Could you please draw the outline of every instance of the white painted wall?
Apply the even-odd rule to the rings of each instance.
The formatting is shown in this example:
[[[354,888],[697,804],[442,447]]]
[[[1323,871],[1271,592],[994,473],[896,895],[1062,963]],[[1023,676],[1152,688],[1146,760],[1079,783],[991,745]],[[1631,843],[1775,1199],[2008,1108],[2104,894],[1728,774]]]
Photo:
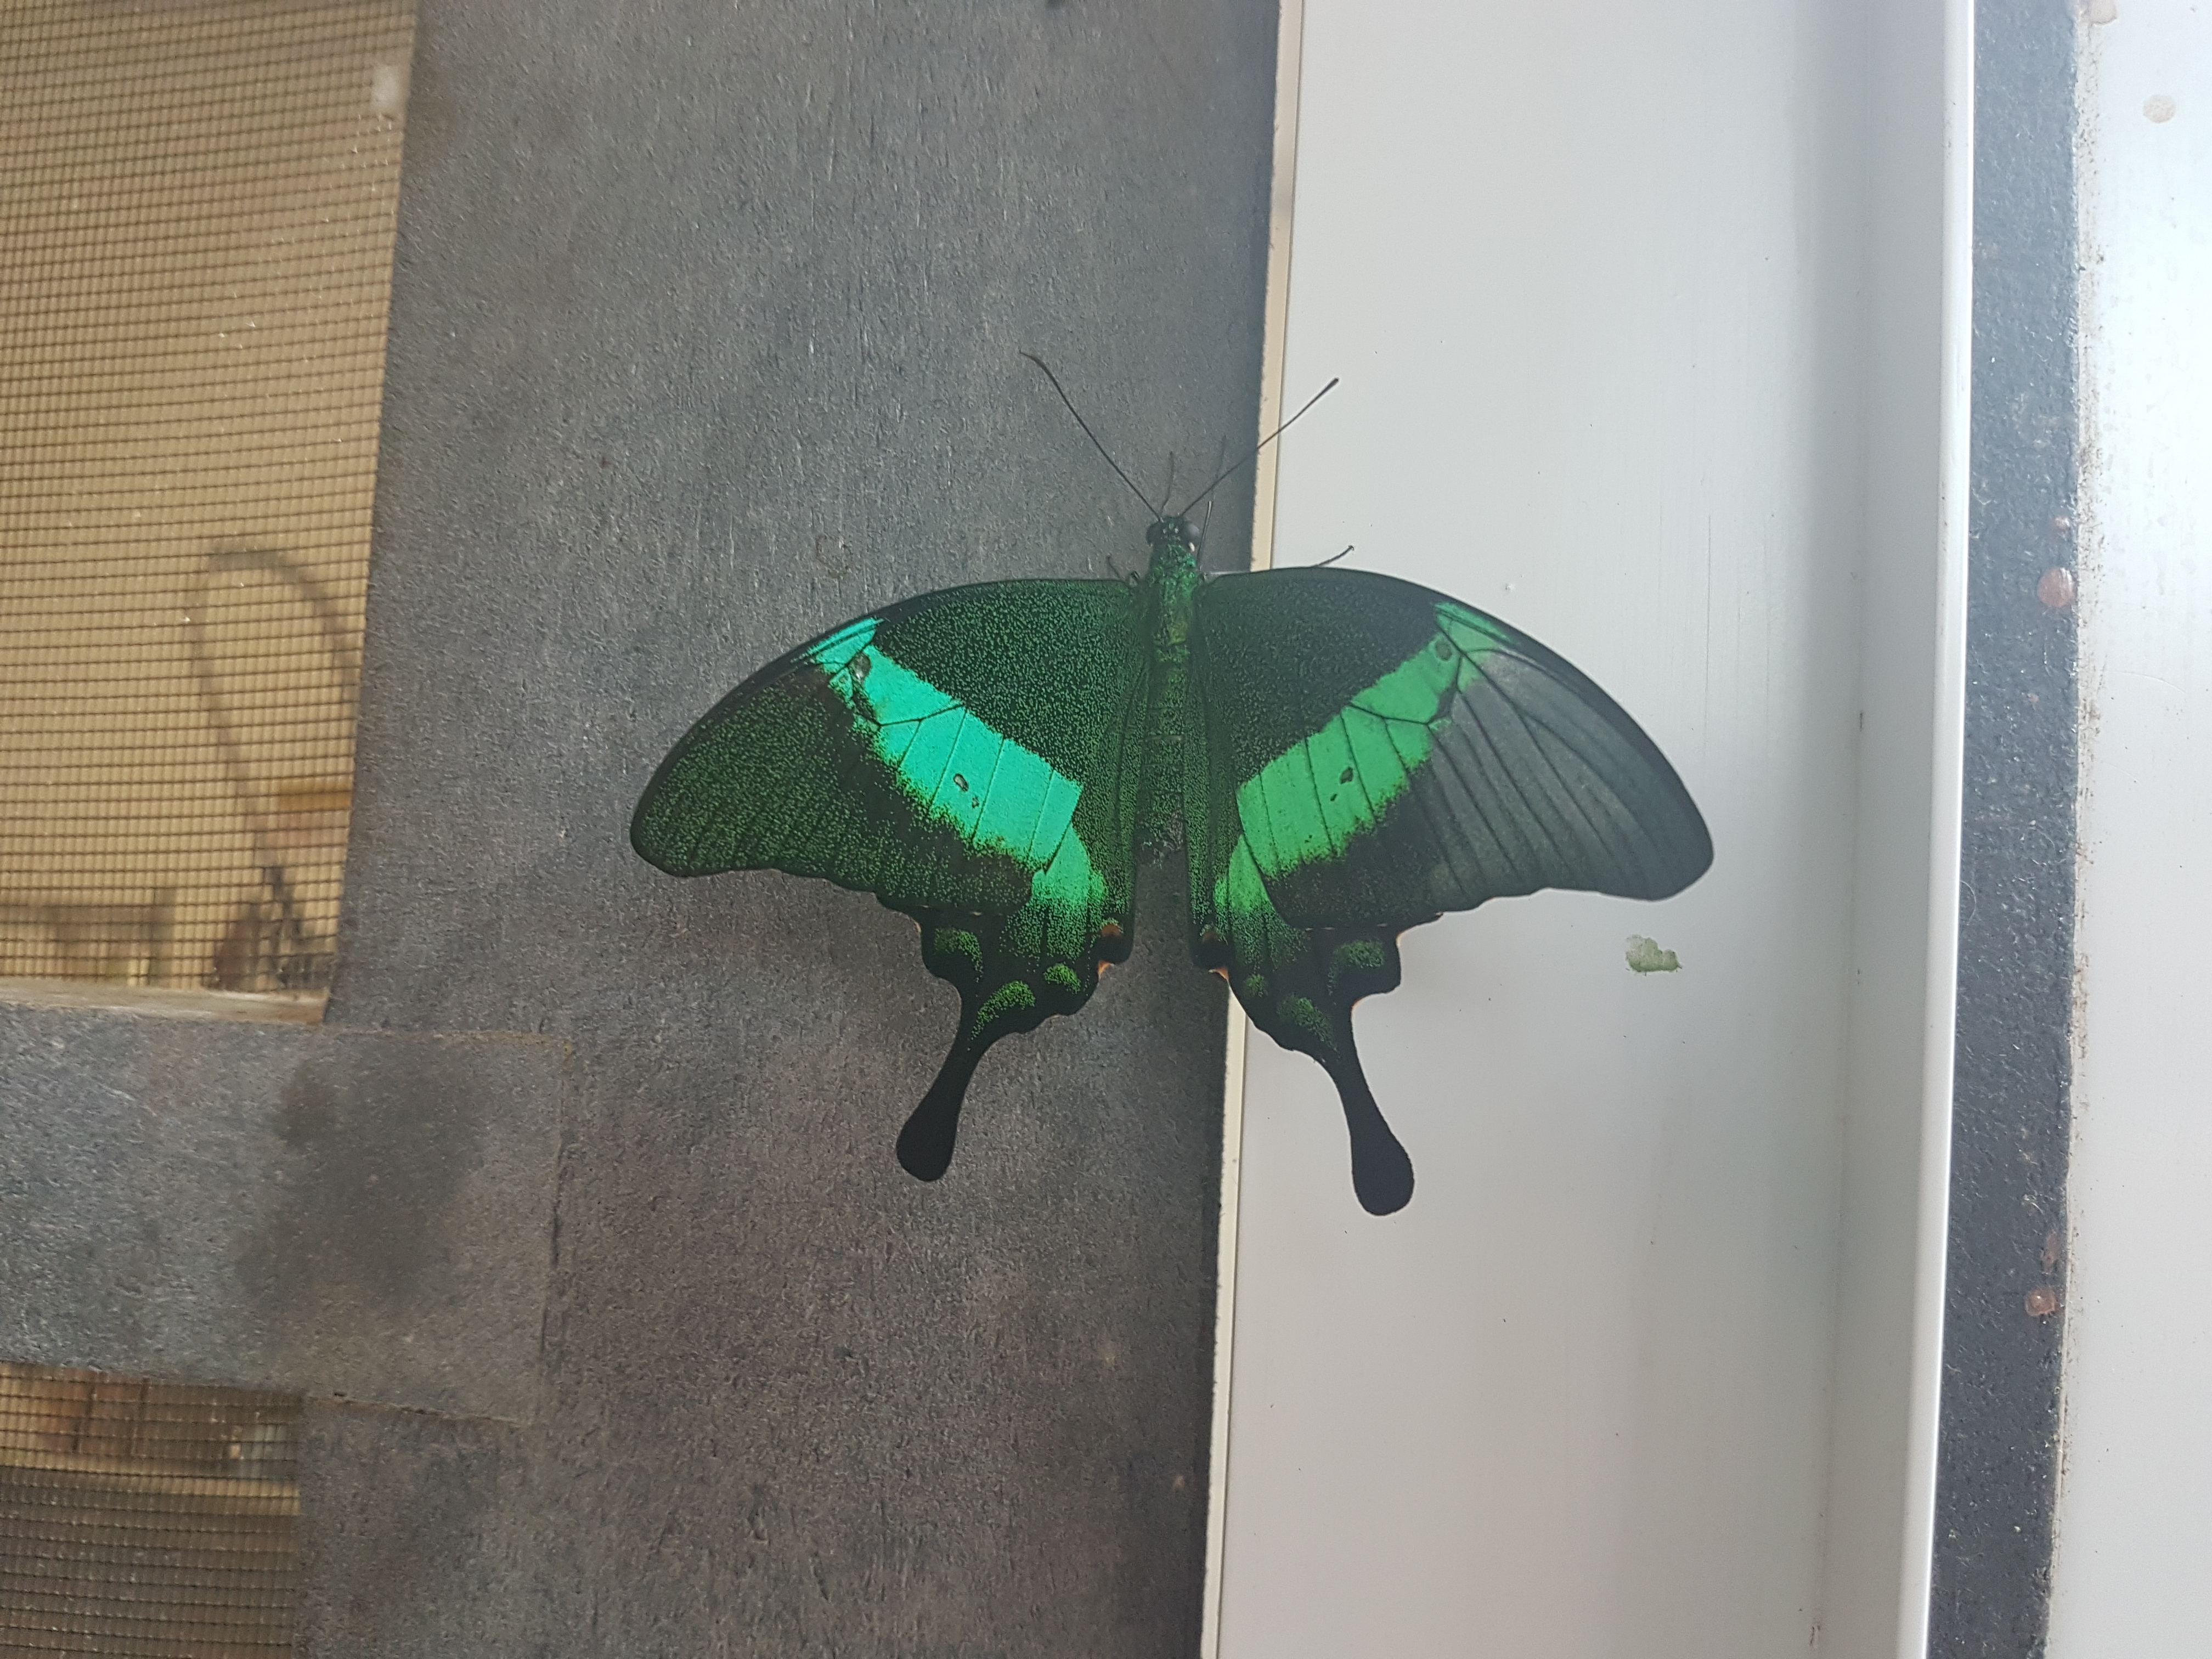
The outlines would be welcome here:
[[[1307,0],[1287,342],[1291,398],[1340,373],[1344,386],[1284,443],[1273,559],[1308,563],[1357,543],[1349,563],[1411,577],[1495,611],[1564,652],[1619,698],[1674,759],[1712,825],[1716,867],[1686,895],[1656,906],[1559,892],[1498,903],[1408,934],[1404,989],[1362,1006],[1358,1032],[1376,1095],[1417,1163],[1413,1205],[1380,1221],[1357,1208],[1334,1094],[1318,1067],[1256,1039],[1247,1063],[1219,1636],[1228,1659],[1362,1655],[1665,1659],[1898,1652],[1924,1602],[1926,1446],[1911,1446],[1917,1288],[1931,843],[1945,801],[1933,757],[1938,724],[1945,93],[1942,8],[1899,0],[1584,0],[1446,6]],[[1638,976],[1624,961],[1632,933],[1680,952],[1680,973]]]
[[[2082,97],[2083,356],[2087,459],[2081,610],[2084,724],[2078,948],[2081,992],[2069,1199],[2071,1237],[2064,1367],[2064,1446],[2052,1604],[2051,1659],[2207,1651],[2202,1591],[2212,1565],[2212,1311],[2200,1268],[2212,1192],[2212,988],[2205,958],[2212,918],[2212,7],[2184,0],[2121,0],[2114,21],[2093,27]]]

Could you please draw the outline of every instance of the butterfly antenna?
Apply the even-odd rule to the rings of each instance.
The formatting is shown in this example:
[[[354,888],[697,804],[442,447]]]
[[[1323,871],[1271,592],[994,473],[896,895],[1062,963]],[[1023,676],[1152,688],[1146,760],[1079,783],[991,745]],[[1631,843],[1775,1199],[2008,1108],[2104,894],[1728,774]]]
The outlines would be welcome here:
[[[1148,513],[1155,519],[1162,516],[1160,512],[1135,484],[1107,450],[1078,410],[1054,374],[1041,358],[1024,350],[1020,355],[1034,364],[1045,376],[1081,429],[1115,473],[1146,507]]]
[[[1206,539],[1206,532],[1210,525],[1211,503],[1208,500],[1200,530],[1200,539],[1202,546]],[[1217,455],[1217,469],[1220,466],[1225,456],[1227,441],[1224,436],[1218,447]]]
[[[1347,544],[1346,548],[1343,550],[1338,554],[1320,562],[1312,568],[1326,568],[1334,564],[1350,554],[1354,549],[1354,544]]]
[[[1340,383],[1340,376],[1333,379],[1234,465],[1224,470],[1174,516],[1181,517],[1207,499],[1218,486],[1253,460],[1269,444],[1277,439]]]

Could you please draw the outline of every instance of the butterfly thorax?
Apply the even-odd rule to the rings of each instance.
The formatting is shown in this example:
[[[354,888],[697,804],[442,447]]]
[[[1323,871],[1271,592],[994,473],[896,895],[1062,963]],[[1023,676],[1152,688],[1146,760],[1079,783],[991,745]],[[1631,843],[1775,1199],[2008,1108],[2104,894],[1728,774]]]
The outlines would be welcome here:
[[[1146,536],[1152,550],[1146,582],[1150,636],[1156,651],[1186,647],[1194,598],[1200,580],[1197,567],[1198,538],[1184,520],[1169,516],[1150,525]]]

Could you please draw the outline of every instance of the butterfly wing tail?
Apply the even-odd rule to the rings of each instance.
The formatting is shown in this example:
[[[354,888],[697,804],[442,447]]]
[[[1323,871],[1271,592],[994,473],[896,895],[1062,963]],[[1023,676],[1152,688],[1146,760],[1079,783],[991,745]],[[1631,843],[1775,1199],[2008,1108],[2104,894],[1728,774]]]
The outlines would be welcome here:
[[[945,1173],[952,1156],[963,1097],[985,1046],[968,1042],[969,1021],[963,1017],[962,1026],[933,1085],[905,1123],[896,1143],[898,1162],[911,1176],[924,1182],[935,1182]]]
[[[1321,1060],[1339,1091],[1349,1131],[1353,1185],[1362,1208],[1376,1216],[1391,1214],[1405,1207],[1413,1195],[1414,1176],[1410,1158],[1385,1121],[1368,1085],[1350,1040],[1348,1026],[1338,1056]]]
[[[956,987],[962,998],[959,1027],[937,1079],[902,1127],[896,1147],[900,1164],[918,1179],[933,1182],[943,1176],[951,1160],[964,1094],[982,1055],[999,1039],[1034,1030],[1049,1017],[1078,1012],[1095,991],[1102,963],[1125,961],[1132,946],[1124,904],[1107,931],[1088,910],[1073,921],[1051,915],[1048,902],[1039,900],[1006,916],[928,910],[908,912],[921,926],[923,960],[931,973]]]
[[[1409,1203],[1415,1182],[1410,1158],[1381,1113],[1358,1056],[1352,1026],[1352,1007],[1361,997],[1395,989],[1401,977],[1395,929],[1380,927],[1345,930],[1283,931],[1298,942],[1295,949],[1277,952],[1272,975],[1247,975],[1237,993],[1255,1023],[1282,1046],[1307,1054],[1321,1064],[1338,1089],[1349,1133],[1353,1188],[1364,1209],[1376,1216],[1394,1213]]]

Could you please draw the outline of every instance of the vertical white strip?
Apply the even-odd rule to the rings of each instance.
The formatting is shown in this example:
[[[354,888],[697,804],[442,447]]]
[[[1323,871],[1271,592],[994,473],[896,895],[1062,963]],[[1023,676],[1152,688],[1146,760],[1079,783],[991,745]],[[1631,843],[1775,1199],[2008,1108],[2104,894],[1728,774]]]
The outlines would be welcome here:
[[[1226,1517],[1246,1056],[1250,1028],[1233,994],[1229,1000],[1226,1035],[1207,1521],[1200,1659],[1219,1659]],[[1304,13],[1303,0],[1280,0],[1270,230],[1264,315],[1262,374],[1256,440],[1263,440],[1279,426],[1283,410]],[[1255,465],[1251,567],[1257,570],[1272,567],[1279,447],[1272,443],[1261,450]]]
[[[1217,1297],[1205,1571],[1200,1659],[1218,1659],[1226,1534],[1226,1483],[1230,1437],[1238,1218],[1237,1214],[1249,1021],[1232,994],[1228,1008],[1217,1279]]]
[[[1256,441],[1264,440],[1279,428],[1285,406],[1285,368],[1290,295],[1304,0],[1282,0],[1279,14],[1269,247],[1264,318],[1262,376]],[[1255,462],[1251,568],[1272,568],[1280,447],[1271,443],[1261,451]]]
[[[2204,1105],[2212,1059],[2212,993],[2203,970],[2206,918],[2212,914],[2212,10],[2196,0],[2124,0],[2090,13],[2078,83],[2080,491],[2074,530],[2078,592],[2080,736],[2072,1139],[2067,1180],[2061,1439],[2047,1652],[2056,1659],[2206,1652],[2203,1595],[2212,1548],[2212,1326],[2202,1310],[2205,1194],[2212,1188],[2212,1118]]]
[[[1937,1468],[1955,1034],[1966,647],[1972,365],[1975,22],[1973,0],[1947,0],[1945,40],[1945,167],[1943,218],[1939,569],[1923,1113],[1909,1451],[1897,1653],[1899,1659],[1923,1659],[1927,1645]]]

